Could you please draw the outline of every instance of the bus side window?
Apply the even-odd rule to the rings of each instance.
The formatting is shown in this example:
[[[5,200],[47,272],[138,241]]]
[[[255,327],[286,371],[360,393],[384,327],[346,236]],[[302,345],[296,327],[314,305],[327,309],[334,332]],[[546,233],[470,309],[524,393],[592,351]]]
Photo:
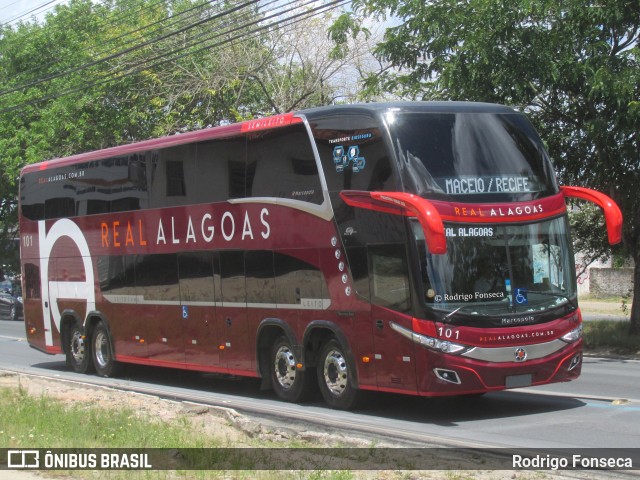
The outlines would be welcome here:
[[[316,300],[320,301],[328,296],[322,272],[315,266],[293,255],[294,253],[299,256],[309,252],[301,250],[296,252],[275,252],[274,256],[276,299],[278,305],[301,305],[304,301]]]
[[[179,289],[177,254],[153,254],[151,255],[137,255],[135,273],[137,295],[141,295],[144,300],[178,301],[180,298]]]
[[[407,265],[406,250],[404,244],[388,244],[384,245],[369,245],[369,266],[371,285],[372,302],[378,305],[402,312],[408,312],[410,308],[410,289]]]
[[[192,143],[158,150],[151,152],[149,192],[149,200],[151,208],[179,205],[184,205],[196,203],[192,187],[193,179],[197,177],[195,152],[197,148]]]
[[[73,197],[58,197],[45,200],[45,219],[53,219],[65,217],[72,217],[76,215],[76,203]]]
[[[100,267],[98,270],[101,288],[102,292],[114,295],[132,296],[136,296],[135,281],[135,269],[136,255],[123,255],[121,256],[116,256],[100,257],[97,262]]]
[[[79,195],[85,190],[78,189],[80,206],[79,214],[90,213],[106,213],[107,207],[109,212],[121,212],[138,210],[145,207],[148,201],[145,168],[144,153],[124,157],[110,158],[88,164],[85,175],[77,181],[79,185],[90,186],[86,194]]]
[[[273,260],[273,255],[272,251],[259,250],[255,251],[247,251],[245,254],[247,303],[272,304],[276,304],[276,295]]]
[[[356,293],[365,299],[369,299],[370,295],[369,291],[370,287],[369,282],[367,254],[367,249],[363,246],[359,246],[355,247],[349,247],[346,249],[346,253],[353,280],[353,285]]]
[[[307,132],[302,124],[286,128],[281,128],[266,132],[262,132],[248,136],[246,191],[247,196],[286,198],[320,204],[324,201],[316,162]]]
[[[203,252],[187,252],[178,254],[179,269],[179,277],[180,297],[182,301],[199,302],[215,302],[215,288],[213,262],[213,253],[208,251]]]
[[[244,138],[230,140],[198,142],[196,149],[196,160],[197,174],[193,180],[197,203],[213,203],[223,201],[229,198],[229,158],[240,157],[239,161],[244,162]]]
[[[333,117],[326,117],[317,121],[312,125],[313,133],[322,164],[329,192],[336,192],[345,190],[394,191],[401,189],[397,176],[392,169],[390,154],[384,141],[384,133],[378,120],[367,115],[340,115]]]
[[[40,268],[37,263],[24,260],[24,267],[25,277],[24,279],[25,291],[23,292],[26,299],[37,299],[41,298],[40,279]]]
[[[221,284],[221,294],[223,303],[239,303],[246,304],[246,291],[245,274],[244,251],[220,251],[220,258]]]

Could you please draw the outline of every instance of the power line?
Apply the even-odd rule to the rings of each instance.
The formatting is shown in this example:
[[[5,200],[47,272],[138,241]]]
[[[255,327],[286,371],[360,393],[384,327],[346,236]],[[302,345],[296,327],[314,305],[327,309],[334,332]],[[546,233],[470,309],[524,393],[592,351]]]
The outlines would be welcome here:
[[[176,53],[185,49],[214,39],[220,36],[263,22],[265,18],[276,18],[273,22],[266,25],[261,25],[251,30],[213,44],[205,46],[193,51],[160,61],[151,65],[145,65],[149,59],[119,70],[125,73],[117,78],[112,77],[114,73],[119,73],[119,71],[111,72],[108,77],[60,92],[22,103],[0,110],[0,114],[9,112],[82,91],[90,88],[107,84],[125,77],[135,75],[146,69],[151,69],[207,50],[228,44],[234,44],[245,38],[276,26],[288,26],[324,13],[328,11],[348,4],[350,0],[334,0],[328,3],[291,16],[283,20],[278,18],[282,13],[274,14],[269,16],[232,29],[191,45],[154,57],[152,59],[159,59],[165,56]],[[317,1],[312,0],[304,5]]]
[[[103,28],[116,27],[122,24],[126,19],[140,14],[146,10],[150,10],[158,5],[166,3],[167,0],[159,0],[154,3],[132,10],[134,11],[121,12],[108,22],[98,23],[98,28]],[[52,65],[58,63],[57,58],[50,61],[19,72],[21,75],[25,75],[39,71],[43,71]],[[96,2],[92,0],[92,9],[95,11],[101,6],[106,4],[110,0],[103,0],[100,2]],[[26,35],[27,38],[43,33],[41,28],[40,30],[34,31]],[[108,51],[104,50],[98,54]],[[113,39],[108,42],[108,43],[112,43]],[[206,3],[210,3],[211,0]],[[109,50],[113,51],[114,49]]]
[[[259,2],[261,0],[248,0],[248,1],[212,16],[193,23],[186,26],[160,36],[148,41],[143,42],[110,55],[58,73],[52,74],[48,76],[14,88],[0,92],[0,96],[6,95],[23,89],[39,85],[45,82],[67,75],[81,71],[93,66],[110,61],[149,45],[166,39],[184,32],[195,27],[222,17],[240,10],[245,7]]]
[[[13,22],[17,21],[24,17],[41,9],[49,5],[54,4],[50,7],[42,12],[49,10],[54,7],[58,3],[63,0],[50,0],[24,13],[19,14],[18,16],[6,21],[1,25],[8,25]],[[15,2],[9,5],[12,5],[20,2]]]

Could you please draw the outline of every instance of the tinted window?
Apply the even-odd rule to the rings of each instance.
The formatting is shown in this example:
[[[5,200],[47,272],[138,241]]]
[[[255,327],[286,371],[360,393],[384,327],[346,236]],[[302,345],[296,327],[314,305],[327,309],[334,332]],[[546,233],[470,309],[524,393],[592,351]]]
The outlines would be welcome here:
[[[397,115],[390,125],[392,140],[398,156],[399,166],[405,190],[421,195],[444,195],[457,197],[464,201],[504,201],[507,194],[509,200],[526,201],[557,192],[555,177],[545,150],[537,135],[525,117],[517,114],[418,114],[404,113]]]
[[[369,298],[369,282],[367,252],[366,247],[351,247],[346,249],[346,253],[352,277],[354,288],[357,294],[367,299]]]
[[[248,251],[245,253],[246,277],[246,290],[248,303],[257,303],[276,304],[276,292],[274,276],[273,255],[272,251]]]
[[[288,305],[295,305],[306,304],[311,300],[316,300],[326,298],[327,296],[323,274],[317,267],[306,261],[287,254],[276,252],[274,255],[275,281],[277,300],[277,304]],[[302,255],[305,251],[300,251],[297,255]]]
[[[40,298],[40,269],[38,264],[25,261],[23,266],[25,275],[24,280],[25,290],[24,294],[27,299],[36,299]]]
[[[32,220],[48,219],[122,211],[136,210],[147,206],[146,164],[144,154],[136,154],[126,157],[118,157],[78,164],[66,167],[54,168],[28,174],[21,179],[21,194],[22,214]]]
[[[193,179],[193,188],[196,193],[197,203],[210,203],[223,201],[229,198],[239,198],[245,196],[245,179],[246,145],[245,136],[235,138],[210,141],[198,143],[196,147],[197,165],[197,173]]]
[[[221,284],[222,302],[242,303],[246,303],[245,267],[244,262],[244,252],[240,251],[221,251],[220,256]]]
[[[178,275],[177,255],[173,254],[158,254],[156,255],[138,255],[136,261],[135,275],[136,279],[136,294],[143,297],[145,301],[151,300],[170,301],[178,301],[180,297]]]
[[[45,219],[52,219],[66,217],[71,217],[76,215],[76,203],[74,198],[68,197],[55,197],[57,198],[52,198],[45,201]]]
[[[154,151],[149,154],[151,158],[149,171],[150,185],[150,207],[154,208],[177,205],[184,205],[197,203],[194,189],[190,187],[197,176],[196,157],[196,147],[193,143]]]
[[[227,184],[228,198],[244,198],[246,195],[246,169],[247,167],[244,158],[238,159],[235,158],[227,160],[226,170],[228,171]]]
[[[98,270],[101,288],[103,294],[134,296],[136,295],[135,280],[135,255],[120,256],[102,257],[98,259]]]
[[[184,168],[184,160],[173,160],[166,162],[166,180],[167,184],[166,189],[166,194],[168,197],[177,196],[186,196],[186,192]],[[194,163],[193,161],[188,163]]]
[[[179,264],[179,276],[180,296],[183,301],[202,302],[215,302],[214,275],[213,252],[189,252],[178,254]]]
[[[275,197],[306,201],[321,204],[323,199],[321,186],[316,163],[307,132],[303,124],[292,127],[256,133],[248,137],[247,184],[246,190],[247,196],[260,197]]]
[[[403,244],[395,244],[393,245],[369,246],[369,254],[372,300],[375,304],[403,312],[410,311],[410,288],[407,267],[406,250]]]
[[[400,184],[392,169],[389,153],[384,141],[384,132],[376,119],[366,115],[349,114],[323,118],[312,125],[313,133],[320,156],[329,191],[353,190],[378,191],[398,191]]]

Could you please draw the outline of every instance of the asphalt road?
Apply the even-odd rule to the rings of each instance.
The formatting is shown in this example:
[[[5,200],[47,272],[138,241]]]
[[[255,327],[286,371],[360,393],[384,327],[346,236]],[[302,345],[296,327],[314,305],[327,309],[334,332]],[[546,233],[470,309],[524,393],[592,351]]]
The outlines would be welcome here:
[[[275,424],[288,425],[313,423],[316,427],[330,432],[349,431],[374,438],[397,439],[407,444],[431,446],[539,448],[640,448],[640,361],[586,358],[580,379],[569,383],[493,393],[474,399],[430,399],[384,394],[372,394],[363,408],[356,412],[341,412],[329,409],[319,399],[301,406],[278,401],[272,392],[261,392],[255,379],[233,380],[213,378],[207,375],[157,368],[129,367],[124,378],[105,379],[94,376],[76,374],[66,369],[63,356],[49,356],[29,348],[24,338],[23,322],[0,321],[0,369],[76,381],[81,381],[144,392],[165,397],[226,406]]]

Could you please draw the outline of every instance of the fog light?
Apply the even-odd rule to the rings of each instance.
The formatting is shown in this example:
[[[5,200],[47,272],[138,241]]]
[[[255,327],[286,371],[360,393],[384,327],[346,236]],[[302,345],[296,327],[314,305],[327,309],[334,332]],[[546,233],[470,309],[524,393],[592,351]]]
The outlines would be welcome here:
[[[581,354],[578,354],[572,358],[568,369],[570,371],[577,367],[577,366],[581,364],[581,360],[582,358]]]
[[[461,384],[461,381],[458,375],[455,371],[437,368],[436,367],[433,371],[438,378],[446,382],[456,384]]]

